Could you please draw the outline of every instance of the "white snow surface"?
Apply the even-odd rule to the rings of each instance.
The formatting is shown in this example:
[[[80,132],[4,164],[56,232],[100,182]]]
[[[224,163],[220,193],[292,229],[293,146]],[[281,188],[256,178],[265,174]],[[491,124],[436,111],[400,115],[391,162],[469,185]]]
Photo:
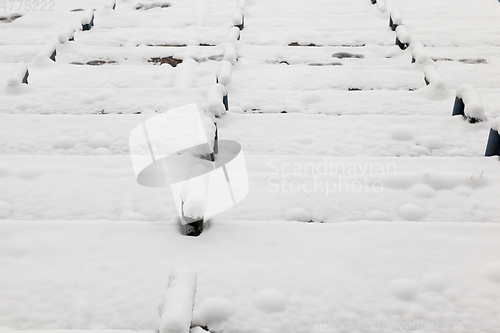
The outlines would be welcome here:
[[[463,85],[457,89],[456,96],[462,100],[465,105],[465,110],[464,108],[465,115],[479,120],[486,120],[484,106],[480,96],[474,87],[470,85]]]
[[[183,267],[172,270],[168,282],[168,290],[164,293],[159,306],[160,318],[159,333],[188,333],[191,326],[192,314],[197,287],[197,276],[195,272],[189,268]]]
[[[163,311],[185,332],[191,308],[194,323],[217,333],[332,332],[497,332],[500,310],[500,205],[500,166],[498,157],[483,157],[490,128],[499,129],[500,104],[499,1],[490,0],[393,0],[385,2],[330,0],[295,1],[223,0],[119,1],[114,12],[104,0],[59,0],[52,11],[24,10],[0,14],[0,119],[0,324],[1,332],[118,333],[155,333],[160,327],[157,306],[168,287],[167,278],[176,268],[186,266],[199,277],[196,296],[191,282]],[[170,188],[148,188],[136,184],[128,143],[129,132],[144,120],[142,114],[159,114],[195,101],[202,112],[217,118],[220,139],[238,141],[245,155],[251,191],[241,203],[208,221],[204,232],[197,238],[183,236]],[[484,106],[485,121],[473,125],[451,115],[455,95],[425,85],[422,70],[431,63],[453,92],[466,84],[474,87]],[[412,52],[394,46],[395,33],[386,25],[394,9],[403,12],[405,28],[412,33]],[[42,47],[58,38],[57,61],[35,61]],[[231,82],[213,87],[222,60],[231,62]],[[80,21],[86,8],[94,9],[95,25],[91,31],[81,31]],[[245,30],[232,27],[235,8],[245,12]],[[229,93],[229,113],[223,109],[221,87]],[[195,190],[194,212],[203,206]],[[29,66],[29,85],[19,84]],[[74,31],[75,42],[66,42],[71,35],[60,31]],[[208,130],[213,131],[213,118],[205,119]]]

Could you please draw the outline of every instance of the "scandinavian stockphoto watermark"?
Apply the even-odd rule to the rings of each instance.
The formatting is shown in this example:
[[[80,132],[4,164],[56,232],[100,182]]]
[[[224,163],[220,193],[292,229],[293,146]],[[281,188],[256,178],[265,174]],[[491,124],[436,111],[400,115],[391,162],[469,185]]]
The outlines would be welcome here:
[[[229,140],[218,140],[214,120],[201,112],[196,103],[191,103],[158,115],[144,114],[129,136],[130,153],[137,182],[141,185],[151,187],[170,187],[178,213],[182,216],[183,206],[181,198],[189,187],[196,206],[203,206],[203,217],[207,219],[232,207],[244,199],[249,192],[248,175],[244,156],[240,143]],[[210,155],[214,158],[203,158]],[[217,141],[217,149],[213,145]],[[197,186],[203,182],[204,186]]]
[[[283,161],[277,158],[268,160],[268,178],[269,192],[274,193],[320,193],[328,196],[338,193],[379,193],[383,191],[384,185],[381,176],[395,175],[397,171],[395,163],[387,163],[375,162],[371,159],[367,162],[341,162],[331,157],[326,157],[320,162],[297,162]]]

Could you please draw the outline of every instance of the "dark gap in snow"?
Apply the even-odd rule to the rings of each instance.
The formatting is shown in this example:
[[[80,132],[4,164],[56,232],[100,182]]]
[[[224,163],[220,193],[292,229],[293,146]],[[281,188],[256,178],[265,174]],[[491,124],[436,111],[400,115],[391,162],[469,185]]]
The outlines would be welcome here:
[[[200,43],[199,46],[204,47],[213,47],[216,45],[212,44],[204,43]]]
[[[329,45],[332,47],[364,47],[367,45],[365,44],[341,44],[337,45]]]
[[[185,44],[145,44],[149,47],[187,47],[187,45]],[[138,44],[137,47],[138,47],[142,44]]]
[[[118,63],[114,60],[93,60],[85,63],[77,62],[72,62],[69,64],[76,65],[83,65],[96,66],[100,66],[106,64],[113,64]]]
[[[310,63],[307,65],[312,66],[342,66],[342,64],[337,62],[338,63]]]
[[[488,62],[484,59],[460,59],[459,61],[463,63],[470,64],[488,64]]]
[[[348,88],[348,91],[360,91],[363,89],[359,88]]]
[[[467,64],[488,64],[487,60],[482,58],[477,58],[479,59],[459,59],[458,61]],[[457,61],[457,60],[452,59],[448,58],[432,58],[432,60],[436,62],[441,61],[449,61],[447,62]]]
[[[313,43],[311,43],[307,45],[302,45],[297,42],[293,42],[288,45],[289,46],[299,46],[312,47],[316,47],[321,46]]]
[[[195,57],[192,59],[198,63],[209,61],[209,60],[214,61],[221,61],[223,59],[223,55],[213,55],[215,56],[210,56],[207,58],[201,58]]]
[[[84,11],[84,9],[80,8],[75,8],[77,9],[72,9],[71,12],[77,12]]]
[[[149,59],[148,62],[155,63],[153,64],[157,65],[167,64],[173,67],[175,67],[179,64],[182,63],[182,60],[174,58],[171,56],[167,57],[158,57]]]
[[[364,55],[358,54],[354,54],[346,52],[339,52],[333,54],[332,57],[340,59],[350,58],[359,59],[363,59],[364,57]]]
[[[135,7],[136,10],[149,10],[155,8],[167,8],[171,6],[171,4],[170,3],[162,2],[154,2],[146,4],[138,3]]]
[[[4,16],[0,16],[0,22],[10,23],[23,16],[20,14],[10,14],[12,15]]]

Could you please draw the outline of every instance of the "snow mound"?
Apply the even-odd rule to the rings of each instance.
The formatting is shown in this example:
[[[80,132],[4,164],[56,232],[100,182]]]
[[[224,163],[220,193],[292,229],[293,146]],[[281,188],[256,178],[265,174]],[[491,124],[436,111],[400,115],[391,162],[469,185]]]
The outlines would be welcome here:
[[[279,290],[275,289],[267,289],[257,292],[254,296],[254,305],[262,311],[270,313],[281,312],[287,307],[288,303],[288,299],[285,293]]]
[[[227,61],[221,61],[221,62],[216,72],[218,84],[219,83],[225,86],[231,82],[232,72],[232,66],[231,62]]]
[[[500,262],[491,262],[484,266],[484,274],[487,279],[491,281],[496,283],[500,283]]]
[[[22,84],[24,76],[25,76],[27,69],[28,71],[28,66],[23,62],[22,61],[17,63],[17,64],[10,74],[8,78],[7,85],[10,86],[16,86]]]
[[[443,78],[439,72],[437,71],[433,65],[429,65],[423,68],[425,78],[429,84],[431,86],[437,89],[442,90],[446,90],[447,88],[446,84]]]
[[[377,9],[382,13],[388,12],[387,11],[386,1],[384,0],[377,0]]]
[[[401,25],[398,25],[396,29],[396,35],[400,42],[404,44],[411,44],[411,36],[405,26]]]
[[[432,63],[432,61],[429,57],[425,51],[423,44],[420,42],[414,42],[411,47],[412,55],[412,56],[416,63],[422,65]]]
[[[162,333],[188,333],[191,325],[192,317],[192,313],[197,286],[197,276],[195,272],[187,268],[180,268],[173,271],[169,278],[168,288],[161,300],[159,308],[161,318],[159,332]]]
[[[414,137],[413,128],[409,126],[391,126],[388,128],[388,132],[392,138],[399,141],[403,141],[412,140]]]
[[[230,42],[227,42],[224,49],[224,60],[230,61],[229,62],[233,65],[235,65],[237,62],[237,54],[236,49],[234,43]]]
[[[393,24],[398,25],[404,24],[403,23],[402,15],[398,9],[392,9],[390,13],[390,16],[392,20]]]
[[[414,204],[406,204],[401,206],[398,210],[398,214],[403,218],[406,220],[411,221],[418,221],[423,219],[426,215],[425,211],[419,206]]]
[[[94,132],[89,135],[87,140],[87,144],[91,147],[96,148],[105,147],[105,148],[109,146],[110,142],[110,140],[105,133],[101,132]]]
[[[481,98],[479,94],[473,86],[465,84],[461,86],[457,89],[456,96],[461,99],[465,105],[464,112],[466,116],[482,121],[486,120],[485,112],[483,103]]]
[[[206,299],[196,306],[195,311],[194,317],[197,324],[205,326],[210,325],[221,323],[229,319],[233,315],[234,311],[234,305],[229,299],[221,297],[212,297]]]
[[[55,149],[69,149],[73,147],[77,142],[77,141],[74,137],[65,135],[64,135],[57,137],[52,143],[52,147]]]
[[[108,149],[103,147],[99,147],[91,151],[90,155],[110,155],[113,153]]]
[[[7,175],[11,173],[11,169],[7,164],[3,163],[0,163],[0,177],[8,176]]]
[[[391,282],[389,286],[389,289],[393,295],[403,300],[407,301],[411,301],[415,299],[418,294],[421,290],[420,284],[413,280],[409,279],[398,279]]]
[[[426,273],[422,278],[422,282],[425,287],[429,290],[432,290],[437,292],[441,292],[445,290],[448,286],[449,282],[447,278],[441,274],[437,273]]]
[[[12,207],[10,204],[0,200],[0,219],[5,219],[9,218],[12,212]]]
[[[189,173],[188,179],[181,193],[181,197],[184,203],[183,206],[183,212],[185,217],[196,219],[202,218],[205,214],[208,200],[208,192],[209,176],[208,169],[200,164],[192,167]],[[192,175],[200,175],[194,178]]]
[[[286,220],[291,221],[307,222],[311,221],[311,214],[306,210],[302,208],[296,207],[297,208],[292,208],[287,210],[285,214],[285,216]]]
[[[81,24],[84,25],[90,24],[91,21],[94,16],[94,9],[90,8],[86,10],[85,11],[81,19]]]
[[[240,29],[237,27],[232,27],[227,37],[227,42],[231,42],[233,43],[237,42],[240,38],[240,33],[241,35]]]
[[[364,217],[365,220],[374,221],[390,221],[391,219],[389,215],[385,212],[380,210],[374,210],[367,212]]]
[[[226,91],[223,85],[219,83],[210,86],[207,92],[206,99],[206,112],[211,114],[214,116],[219,117],[226,113],[225,107],[223,103],[223,98],[226,93]]]
[[[441,136],[435,135],[428,135],[430,136],[425,136],[418,139],[418,144],[423,146],[431,150],[443,148],[445,144]]]
[[[431,198],[435,196],[436,192],[434,189],[429,186],[425,184],[417,184],[410,188],[409,192],[416,197],[421,198]]]

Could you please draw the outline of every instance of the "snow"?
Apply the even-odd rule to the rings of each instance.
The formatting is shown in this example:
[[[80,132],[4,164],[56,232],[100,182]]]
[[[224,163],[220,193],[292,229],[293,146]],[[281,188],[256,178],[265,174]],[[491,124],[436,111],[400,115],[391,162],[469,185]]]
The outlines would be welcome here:
[[[432,87],[434,87],[437,89],[442,90],[446,90],[447,88],[446,84],[443,78],[433,65],[429,65],[425,67],[424,68],[424,75],[426,79]]]
[[[286,294],[282,291],[278,289],[264,289],[266,290],[261,290],[256,293],[253,300],[255,307],[264,312],[271,313],[281,312],[285,310],[288,304],[288,298]]]
[[[226,60],[230,62],[230,63],[234,65],[237,63],[238,59],[236,50],[235,46],[233,42],[226,42],[224,49],[224,60]]]
[[[216,75],[218,83],[219,83],[225,86],[231,82],[232,72],[232,66],[231,62],[224,60],[223,62],[222,60],[217,70],[217,71]]]
[[[400,41],[401,42],[405,44],[411,44],[411,36],[408,31],[404,25],[398,25],[396,29],[396,35],[397,37]]]
[[[235,26],[239,26],[243,24],[244,16],[243,10],[242,9],[238,7],[239,8],[236,8],[233,14],[232,21],[233,25]]]
[[[286,220],[293,221],[308,222],[311,220],[311,216],[309,212],[302,208],[296,207],[290,209],[286,211],[285,216]]]
[[[402,25],[403,23],[402,15],[398,9],[391,9],[390,14],[390,18],[391,18],[394,25]]]
[[[15,86],[22,84],[24,78],[27,71],[28,71],[28,67],[26,63],[22,62],[18,62],[10,74],[7,81],[7,85],[12,87]]]
[[[86,25],[90,24],[94,17],[94,9],[90,8],[86,9],[81,18],[81,23],[82,25]]]
[[[462,85],[457,89],[456,96],[461,99],[465,105],[464,113],[467,117],[474,118],[478,120],[482,121],[486,120],[484,106],[480,96],[474,87],[470,85]]]
[[[220,297],[209,297],[204,300],[200,303],[196,305],[196,310],[193,316],[193,324],[201,326],[214,325],[214,324],[219,325],[225,322],[234,314],[235,310],[235,305],[228,298]]]
[[[386,1],[384,0],[377,0],[376,5],[377,5],[377,9],[382,13],[386,13],[387,12],[387,8]]]
[[[119,1],[116,12],[103,0],[58,1],[54,12],[25,11],[15,22],[0,22],[4,31],[0,36],[0,76],[9,79],[2,84],[0,98],[0,219],[0,259],[3,273],[0,278],[0,326],[2,330],[57,330],[64,333],[155,332],[159,329],[157,303],[167,287],[166,278],[177,267],[188,266],[199,276],[197,292],[188,309],[193,311],[193,325],[206,325],[211,332],[343,332],[342,323],[368,322],[372,327],[359,332],[403,332],[401,325],[439,320],[456,326],[450,329],[421,328],[415,332],[470,332],[466,324],[498,321],[500,291],[498,254],[500,177],[498,157],[483,157],[490,127],[498,129],[500,85],[499,38],[496,28],[500,9],[497,1],[377,0],[377,8],[368,1],[249,1],[204,0],[168,1],[170,7],[135,10],[135,1]],[[215,114],[220,139],[239,142],[245,155],[250,192],[238,205],[210,219],[203,234],[195,239],[180,235],[176,199],[168,188],[151,188],[138,185],[130,159],[129,133],[148,117],[165,115],[173,108],[195,102],[206,115],[198,129],[212,146]],[[424,85],[423,68],[431,63],[452,92],[467,84],[474,87],[482,102],[485,121],[472,125],[451,114],[455,95],[437,85],[432,73],[424,73],[431,85]],[[388,15],[399,8],[412,38],[411,54],[394,46],[395,34],[387,26]],[[81,12],[73,9],[95,8],[96,26],[89,32],[80,31]],[[36,61],[38,52],[57,38],[57,63]],[[16,76],[8,76],[19,61],[29,65],[30,86],[21,85],[27,66]],[[244,12],[247,25],[242,32],[231,23],[236,8]],[[151,143],[163,143],[171,127],[151,136]],[[203,211],[203,202],[196,197],[186,211]],[[226,91],[230,95],[228,113],[221,103]],[[179,62],[174,68],[164,60]],[[223,85],[213,85],[217,76]],[[76,41],[66,42],[73,33]]]
[[[163,296],[159,307],[161,319],[159,333],[188,333],[191,325],[192,315],[197,286],[197,276],[195,272],[188,268],[184,267],[173,270],[169,277],[168,288]]]
[[[416,63],[420,65],[427,65],[431,63],[432,63],[432,61],[429,57],[425,51],[423,44],[420,42],[413,42],[411,46],[412,56]]]
[[[74,136],[63,135],[54,139],[52,143],[52,148],[57,149],[67,149],[72,148],[76,145],[77,141]]]
[[[403,204],[398,210],[398,214],[404,219],[410,221],[419,221],[423,219],[426,215],[426,212],[419,206],[415,204]]]
[[[74,38],[74,34],[76,30],[72,28],[68,27],[67,26],[64,30],[59,33],[58,38],[59,43],[63,44],[69,41],[70,41],[70,39]]]
[[[206,109],[207,113],[211,114],[216,117],[219,117],[226,113],[225,107],[223,103],[223,96],[227,93],[224,87],[221,83],[217,83],[210,86],[208,89],[206,97]]]
[[[240,29],[237,27],[232,27],[229,32],[227,39],[227,43],[228,42],[236,43],[240,38]]]
[[[193,219],[200,219],[204,217],[207,206],[208,198],[209,170],[201,164],[199,164],[192,167],[189,171],[187,181],[185,184],[181,193],[181,197],[183,202],[183,210],[184,216]],[[182,221],[184,225],[187,222]]]

